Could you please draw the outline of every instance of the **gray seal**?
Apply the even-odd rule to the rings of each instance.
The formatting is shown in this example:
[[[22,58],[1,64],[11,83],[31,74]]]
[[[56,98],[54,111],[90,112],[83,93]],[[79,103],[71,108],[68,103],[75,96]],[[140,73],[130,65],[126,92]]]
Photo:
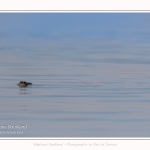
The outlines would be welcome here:
[[[32,85],[32,83],[24,81],[19,81],[21,82],[17,85],[20,87],[25,87],[29,85]]]

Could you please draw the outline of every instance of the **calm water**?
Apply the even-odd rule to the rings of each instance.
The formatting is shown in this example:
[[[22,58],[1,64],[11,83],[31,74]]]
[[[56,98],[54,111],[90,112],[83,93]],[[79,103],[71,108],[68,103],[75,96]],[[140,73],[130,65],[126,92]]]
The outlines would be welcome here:
[[[150,137],[150,59],[149,61],[150,51],[132,50],[125,52],[120,50],[116,51],[112,50],[80,50],[74,50],[67,48],[62,50],[50,48],[31,48],[27,50],[21,47],[0,48],[0,125],[1,137],[5,136],[10,137],[14,136],[23,137]],[[22,80],[31,82],[34,84],[26,88],[19,88],[17,84]],[[16,134],[17,131],[24,132],[20,134]],[[16,128],[17,124],[20,128]]]

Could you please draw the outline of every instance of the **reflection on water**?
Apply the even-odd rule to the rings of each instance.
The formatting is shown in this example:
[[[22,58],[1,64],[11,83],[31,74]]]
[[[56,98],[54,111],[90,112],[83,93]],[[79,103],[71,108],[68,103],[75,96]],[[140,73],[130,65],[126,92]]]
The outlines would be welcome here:
[[[20,90],[19,94],[30,94],[32,93],[27,90],[28,87],[25,88],[20,88]]]
[[[149,110],[150,102],[149,98],[150,96],[150,74],[149,61],[147,61],[147,57],[141,57],[137,54],[136,56],[131,54],[131,51],[125,55],[120,52],[119,54],[100,53],[97,51],[90,53],[82,52],[81,55],[68,52],[70,51],[59,52],[52,50],[34,50],[27,51],[22,54],[21,50],[14,49],[11,51],[2,51],[0,58],[0,66],[1,70],[0,79],[0,103],[1,101],[0,110],[1,125],[27,125],[27,129],[25,129],[23,134],[19,135],[13,134],[1,134],[0,136],[12,136],[43,137],[146,137],[150,136],[150,108]],[[30,81],[34,84],[25,88],[21,88],[17,85],[21,80]],[[29,57],[21,57],[23,55]],[[8,60],[7,58],[14,58]]]

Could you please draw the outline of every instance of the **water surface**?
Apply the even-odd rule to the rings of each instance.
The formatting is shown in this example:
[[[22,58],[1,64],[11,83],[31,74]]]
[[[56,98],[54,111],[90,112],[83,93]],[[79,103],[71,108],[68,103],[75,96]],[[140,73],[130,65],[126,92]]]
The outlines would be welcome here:
[[[13,47],[11,48],[0,49],[0,117],[0,125],[6,126],[10,125],[14,126],[19,125],[27,125],[27,129],[0,129],[1,133],[0,136],[12,137],[16,136],[21,137],[150,137],[150,68],[149,66],[150,62],[148,57],[150,53],[149,51],[137,50],[124,51],[120,50],[116,51],[107,49],[108,51],[96,48],[71,50],[71,48],[68,48],[61,50],[51,47],[43,48],[36,48],[32,46],[26,51],[23,47],[17,48]],[[17,84],[22,80],[31,82],[34,84],[26,88],[20,88]],[[23,134],[4,133],[3,131],[23,131]]]

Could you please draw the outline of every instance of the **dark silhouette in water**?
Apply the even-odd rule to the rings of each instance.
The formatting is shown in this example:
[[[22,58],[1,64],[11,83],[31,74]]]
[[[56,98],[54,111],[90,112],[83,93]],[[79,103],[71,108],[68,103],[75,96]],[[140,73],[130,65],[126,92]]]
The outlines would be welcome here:
[[[19,81],[21,82],[17,85],[20,87],[25,87],[29,85],[32,85],[32,83],[24,81]]]

